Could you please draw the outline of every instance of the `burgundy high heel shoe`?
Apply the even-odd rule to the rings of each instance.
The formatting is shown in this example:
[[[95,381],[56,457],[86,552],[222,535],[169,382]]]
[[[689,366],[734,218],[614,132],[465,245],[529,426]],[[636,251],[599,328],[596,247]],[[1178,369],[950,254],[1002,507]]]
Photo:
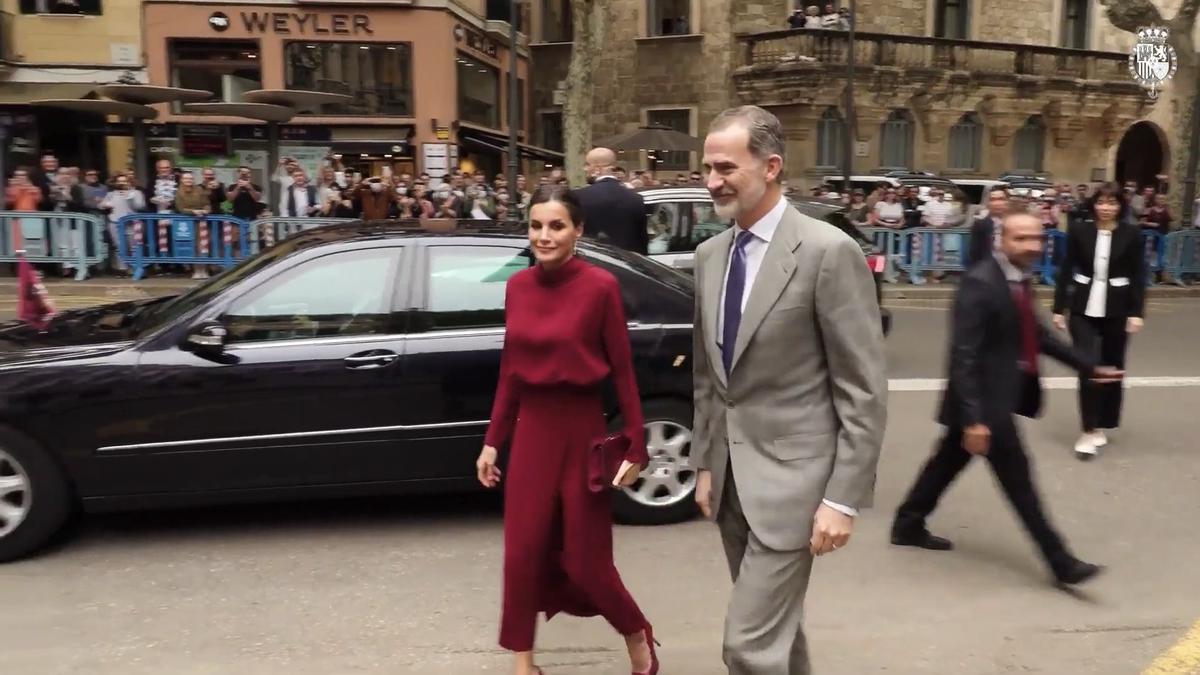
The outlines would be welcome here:
[[[654,638],[652,627],[648,626],[643,630],[651,655],[651,664],[649,670],[642,672],[633,672],[632,675],[657,675],[659,671],[660,666],[655,647],[662,645]]]

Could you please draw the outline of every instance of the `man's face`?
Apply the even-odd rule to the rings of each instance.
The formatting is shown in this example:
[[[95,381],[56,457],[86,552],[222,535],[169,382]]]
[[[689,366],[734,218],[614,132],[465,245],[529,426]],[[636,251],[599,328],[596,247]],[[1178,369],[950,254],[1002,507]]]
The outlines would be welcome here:
[[[1041,257],[1045,233],[1043,226],[1039,219],[1029,214],[1014,214],[1006,217],[1002,225],[1001,250],[1012,264],[1022,270],[1028,270]]]
[[[99,181],[99,176],[97,172],[93,171],[88,171],[85,176],[85,180],[87,184],[92,185],[96,185]]]
[[[527,180],[525,176],[519,175],[517,178],[517,188],[522,191],[526,189],[527,184]]]
[[[29,178],[27,173],[23,171],[18,171],[14,173],[14,182],[18,185],[26,186],[30,184]]]
[[[194,175],[189,173],[185,173],[180,176],[181,186],[190,188],[190,187],[194,186],[195,180]]]
[[[206,185],[215,182],[215,173],[210,170],[205,170],[202,174],[202,179]]]
[[[988,212],[997,216],[1003,216],[1007,213],[1008,201],[1006,194],[1001,191],[993,191],[989,193],[988,204]]]
[[[163,178],[171,177],[172,171],[172,164],[168,161],[161,161],[156,164],[156,170],[158,177]]]
[[[58,167],[58,159],[52,155],[44,155],[41,160],[41,168],[47,173],[53,173],[57,171]]]
[[[293,180],[294,185],[298,187],[305,187],[307,184],[307,176],[303,170],[297,170],[292,174]]]
[[[117,191],[126,191],[130,189],[130,182],[128,178],[124,176],[120,176],[122,177],[117,178],[115,183]]]
[[[775,154],[765,162],[757,158],[749,151],[749,131],[739,124],[733,124],[726,128],[709,134],[705,140],[703,162],[707,176],[706,185],[713,199],[716,212],[723,219],[737,218],[753,210],[764,198],[770,181],[777,179],[781,166],[781,158]]]
[[[239,180],[243,180],[249,182],[251,178],[251,174],[250,170],[246,169],[240,169],[238,175]]]

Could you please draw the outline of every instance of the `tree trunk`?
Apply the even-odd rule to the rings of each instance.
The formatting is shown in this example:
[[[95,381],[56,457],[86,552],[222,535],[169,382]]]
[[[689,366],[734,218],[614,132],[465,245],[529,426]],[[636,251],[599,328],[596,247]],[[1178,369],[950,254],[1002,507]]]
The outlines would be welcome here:
[[[594,64],[603,42],[609,0],[571,0],[574,36],[567,76],[563,117],[563,128],[565,164],[565,173],[572,186],[580,186],[586,183],[584,164],[585,155],[591,148],[592,129],[591,114],[593,107],[593,80]]]
[[[1189,165],[1200,160],[1191,156],[1192,114],[1199,86],[1200,64],[1192,35],[1200,5],[1200,0],[1183,0],[1175,16],[1168,20],[1164,19],[1160,8],[1149,0],[1101,0],[1109,20],[1116,28],[1135,34],[1142,28],[1153,26],[1167,27],[1170,32],[1169,43],[1175,50],[1178,60],[1177,72],[1156,106],[1170,106],[1171,125],[1167,130],[1171,152],[1171,166],[1163,168],[1168,177],[1168,207],[1175,218],[1177,227],[1189,227],[1191,222],[1181,222],[1185,212],[1184,195]]]

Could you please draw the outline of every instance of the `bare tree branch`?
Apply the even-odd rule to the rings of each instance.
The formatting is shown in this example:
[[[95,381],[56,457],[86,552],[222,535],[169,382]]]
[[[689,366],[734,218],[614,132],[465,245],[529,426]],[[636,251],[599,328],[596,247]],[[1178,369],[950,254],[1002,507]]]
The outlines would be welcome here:
[[[1159,10],[1148,0],[1101,0],[1101,4],[1105,9],[1108,20],[1118,29],[1136,34],[1143,27],[1154,25],[1161,25],[1165,23]],[[1195,4],[1196,0],[1185,0],[1185,3]]]
[[[1179,10],[1171,22],[1171,33],[1191,34],[1196,21],[1198,11],[1200,11],[1200,0],[1184,0]]]

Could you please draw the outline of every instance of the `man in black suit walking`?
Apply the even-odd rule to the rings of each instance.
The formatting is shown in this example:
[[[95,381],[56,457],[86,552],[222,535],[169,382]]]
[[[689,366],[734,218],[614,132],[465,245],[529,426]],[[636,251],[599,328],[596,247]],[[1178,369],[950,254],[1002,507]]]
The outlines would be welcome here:
[[[643,255],[648,253],[649,238],[647,228],[647,215],[643,198],[637,193],[621,184],[613,174],[616,162],[615,152],[606,148],[594,148],[586,157],[588,175],[595,181],[577,192],[583,208],[585,227],[585,235]]]
[[[1040,220],[1012,208],[1002,223],[1000,249],[972,266],[963,277],[954,302],[948,383],[937,420],[947,428],[939,447],[930,458],[895,516],[891,536],[893,544],[949,551],[952,542],[929,533],[925,522],[945,491],[974,455],[985,456],[1005,493],[1042,552],[1058,583],[1077,584],[1094,577],[1102,568],[1076,559],[1047,520],[1034,486],[1029,460],[1022,446],[1014,415],[1035,417],[1040,413],[1042,394],[1038,369],[1038,353],[1043,353],[1100,382],[1120,381],[1123,371],[1094,363],[1088,356],[1070,347],[1038,320],[1028,270],[1041,255],[1044,235]]]
[[[991,253],[998,247],[999,231],[1001,223],[1008,210],[1009,195],[1005,188],[999,187],[988,191],[988,208],[986,214],[975,219],[971,226],[967,255],[964,267],[969,268],[979,261],[990,257]]]

